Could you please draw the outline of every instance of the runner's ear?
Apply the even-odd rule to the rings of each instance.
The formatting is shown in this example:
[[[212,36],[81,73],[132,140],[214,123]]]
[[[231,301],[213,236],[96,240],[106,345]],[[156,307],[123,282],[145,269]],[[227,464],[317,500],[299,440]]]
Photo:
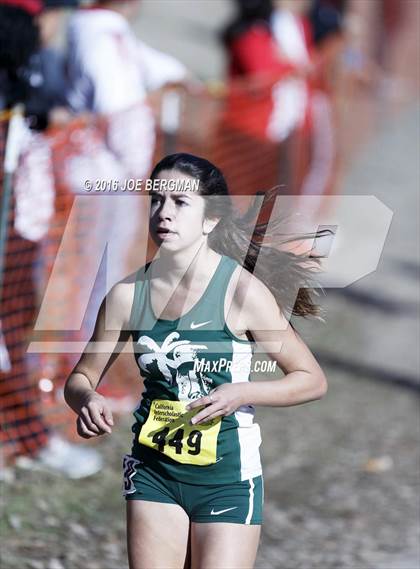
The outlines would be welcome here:
[[[217,224],[219,222],[220,218],[205,218],[203,222],[203,234],[207,235],[211,233]]]

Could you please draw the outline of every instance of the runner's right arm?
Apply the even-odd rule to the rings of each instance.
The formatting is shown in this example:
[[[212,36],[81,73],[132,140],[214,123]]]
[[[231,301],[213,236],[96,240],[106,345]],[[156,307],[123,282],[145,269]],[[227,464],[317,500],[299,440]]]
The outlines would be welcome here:
[[[77,423],[78,434],[84,438],[88,438],[111,432],[111,426],[113,425],[112,412],[105,398],[95,391],[106,372],[121,352],[130,335],[129,321],[135,285],[127,283],[119,283],[112,288],[103,301],[99,310],[93,334],[80,359],[67,380],[64,391],[65,400],[78,416]]]

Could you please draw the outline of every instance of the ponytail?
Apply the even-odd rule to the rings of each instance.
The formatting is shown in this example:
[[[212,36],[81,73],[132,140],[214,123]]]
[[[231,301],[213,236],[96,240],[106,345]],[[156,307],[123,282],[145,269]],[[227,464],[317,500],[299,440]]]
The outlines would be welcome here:
[[[296,254],[285,249],[285,244],[293,242],[300,242],[322,236],[319,232],[292,236],[280,232],[284,228],[287,216],[266,222],[254,223],[259,201],[257,197],[243,217],[229,216],[223,217],[209,236],[209,246],[217,252],[236,259],[241,265],[260,280],[269,288],[283,312],[290,315],[307,317],[312,316],[323,321],[321,308],[313,301],[313,295],[319,296],[317,288],[323,290],[320,284],[315,280],[315,276],[320,273],[320,259],[315,257],[308,257],[307,253]],[[266,192],[262,213],[267,205],[272,205],[277,195],[277,187]]]

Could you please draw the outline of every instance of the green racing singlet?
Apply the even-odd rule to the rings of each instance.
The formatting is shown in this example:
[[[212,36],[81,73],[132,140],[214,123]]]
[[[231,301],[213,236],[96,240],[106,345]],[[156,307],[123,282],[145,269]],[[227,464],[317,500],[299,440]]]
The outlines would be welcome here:
[[[152,466],[163,475],[175,480],[196,484],[225,484],[249,479],[261,475],[260,450],[261,438],[259,425],[253,422],[254,408],[248,405],[238,408],[232,415],[216,418],[202,425],[191,425],[190,420],[201,408],[188,412],[185,408],[188,403],[208,394],[211,390],[224,383],[249,382],[254,345],[252,341],[237,338],[227,326],[224,316],[225,294],[231,277],[239,262],[223,254],[216,270],[200,300],[182,317],[174,320],[158,319],[154,315],[150,299],[150,275],[147,271],[150,263],[140,268],[136,275],[134,298],[130,319],[135,359],[144,380],[144,389],[140,403],[134,412],[135,422],[132,428],[134,435],[132,453],[133,457]]]

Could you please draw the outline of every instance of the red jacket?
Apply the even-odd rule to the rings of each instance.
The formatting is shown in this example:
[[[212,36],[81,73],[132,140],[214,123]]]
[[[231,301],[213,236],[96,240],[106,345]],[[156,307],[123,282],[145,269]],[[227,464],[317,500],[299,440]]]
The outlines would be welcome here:
[[[272,87],[282,79],[296,71],[296,66],[290,63],[288,59],[282,57],[280,51],[268,25],[263,23],[256,23],[251,27],[232,41],[229,46],[229,76],[230,84],[224,118],[225,124],[249,135],[267,141],[266,131],[273,108]],[[303,19],[305,39],[308,49],[312,48],[310,25],[307,20]]]

